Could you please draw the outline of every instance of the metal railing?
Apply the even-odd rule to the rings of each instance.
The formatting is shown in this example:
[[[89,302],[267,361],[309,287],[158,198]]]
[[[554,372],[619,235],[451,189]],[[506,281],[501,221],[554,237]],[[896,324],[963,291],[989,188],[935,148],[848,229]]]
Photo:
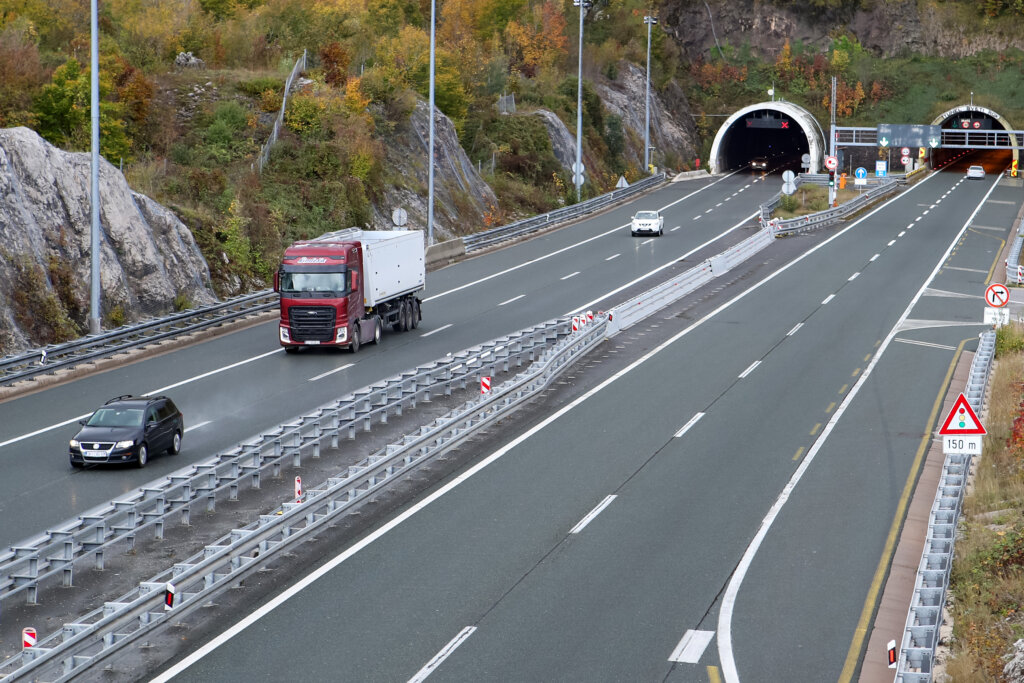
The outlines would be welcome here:
[[[972,456],[968,454],[948,454],[945,459],[936,495],[930,512],[926,540],[918,570],[897,663],[896,683],[931,683],[934,671],[933,667],[949,582],[958,520],[970,470]],[[983,412],[986,390],[995,350],[995,332],[988,331],[980,335],[979,347],[971,365],[969,380],[965,392],[968,402],[979,416]]]
[[[0,386],[48,373],[131,348],[144,346],[166,339],[217,325],[277,306],[277,295],[271,289],[236,297],[220,303],[188,310],[161,318],[147,320],[61,344],[51,345],[0,358]]]
[[[1020,262],[1021,251],[1024,246],[1024,220],[1022,220],[1018,226],[1005,266],[1006,278],[1006,283],[1009,284],[1019,285],[1024,284],[1024,266]]]
[[[140,488],[132,494],[110,502],[0,553],[0,602],[23,592],[30,604],[37,604],[42,583],[52,580],[71,587],[76,566],[92,557],[96,569],[103,569],[104,553],[120,543],[132,548],[139,533],[150,530],[158,540],[163,538],[164,527],[175,514],[186,525],[195,504],[212,513],[218,498],[236,500],[241,487],[259,488],[262,475],[269,470],[276,478],[283,463],[290,461],[296,467],[303,452],[319,457],[321,443],[327,438],[335,449],[341,434],[354,439],[357,431],[370,431],[374,421],[386,424],[389,414],[398,415],[437,394],[451,395],[453,385],[464,389],[469,379],[533,361],[539,353],[572,332],[569,319],[557,319],[505,336],[387,379],[275,427],[214,456]]]
[[[872,189],[839,206],[815,213],[790,219],[772,219],[767,222],[776,236],[780,235],[797,233],[827,225],[859,211],[869,204],[897,190],[901,183],[896,179],[888,179]],[[765,214],[762,207],[762,221]]]
[[[250,574],[277,558],[277,554],[310,536],[342,514],[351,513],[387,485],[517,409],[521,403],[543,392],[559,374],[605,339],[605,321],[598,319],[542,352],[541,357],[524,372],[473,400],[349,468],[346,472],[306,491],[300,500],[282,505],[274,514],[261,515],[257,522],[232,531],[190,558],[140,584],[130,592],[40,640],[37,646],[15,655],[0,663],[0,676],[69,679],[101,663],[108,656],[174,618],[178,620],[209,601],[216,594],[240,583]],[[328,435],[321,433],[307,442],[292,444],[293,456],[315,450]],[[166,591],[174,592],[173,609],[165,610]],[[551,323],[563,327],[567,321]]]
[[[501,242],[519,237],[559,223],[575,219],[611,205],[631,196],[665,182],[666,176],[664,171],[634,183],[628,187],[616,190],[585,201],[532,217],[463,237],[462,239],[467,253],[485,248]]]
[[[271,149],[276,142],[283,123],[289,95],[293,84],[298,75],[306,70],[307,56],[307,50],[304,49],[302,54],[298,59],[286,81],[282,98],[282,104],[273,126],[271,134],[262,147],[252,168],[260,173],[269,159]]]

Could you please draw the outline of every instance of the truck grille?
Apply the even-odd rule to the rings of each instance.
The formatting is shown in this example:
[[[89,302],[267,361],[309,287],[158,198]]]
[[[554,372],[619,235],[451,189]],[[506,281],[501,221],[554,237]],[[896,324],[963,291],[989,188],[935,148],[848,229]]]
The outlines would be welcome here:
[[[333,340],[336,313],[335,309],[325,306],[291,306],[288,313],[292,339],[296,341],[316,341],[327,342]]]

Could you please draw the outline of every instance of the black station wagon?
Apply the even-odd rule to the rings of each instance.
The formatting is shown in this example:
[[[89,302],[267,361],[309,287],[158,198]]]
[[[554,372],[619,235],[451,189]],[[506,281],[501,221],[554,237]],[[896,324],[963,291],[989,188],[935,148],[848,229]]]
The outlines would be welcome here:
[[[171,399],[163,396],[155,397],[137,397],[126,395],[109,400],[86,420],[81,421],[82,428],[69,443],[70,464],[74,467],[82,467],[86,464],[108,464],[133,462],[140,468],[146,465],[151,454],[167,451],[173,456],[180,452],[184,428],[182,415]]]

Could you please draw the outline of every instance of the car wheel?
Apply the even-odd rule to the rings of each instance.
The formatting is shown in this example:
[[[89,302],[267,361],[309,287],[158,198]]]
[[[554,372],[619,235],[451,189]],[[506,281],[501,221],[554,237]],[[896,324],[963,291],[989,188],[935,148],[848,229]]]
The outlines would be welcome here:
[[[374,327],[373,344],[379,344],[382,337],[382,329],[383,325],[379,317],[374,317]]]
[[[411,328],[416,329],[420,321],[420,306],[418,301],[414,300],[410,303],[411,317]]]
[[[147,445],[144,443],[139,446],[138,456],[136,463],[137,467],[141,468],[145,467],[148,462],[148,450]]]
[[[171,446],[168,450],[170,455],[176,455],[180,453],[181,447],[182,435],[181,431],[176,430],[172,438]]]
[[[361,334],[359,325],[355,324],[352,329],[352,333],[349,348],[350,346],[351,353],[355,354],[359,351],[361,343],[360,333]]]

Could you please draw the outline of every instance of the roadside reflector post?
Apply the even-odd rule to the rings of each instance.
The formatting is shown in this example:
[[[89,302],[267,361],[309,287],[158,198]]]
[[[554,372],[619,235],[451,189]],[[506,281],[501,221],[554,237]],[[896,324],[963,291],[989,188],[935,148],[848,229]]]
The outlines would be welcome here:
[[[491,393],[491,377],[487,376],[482,376],[480,382],[481,395]]]
[[[594,319],[594,314],[592,310],[589,310],[586,312],[587,322],[592,322]]]
[[[580,321],[578,316],[574,316],[572,319],[572,331],[575,332],[579,330],[580,328]]]
[[[294,494],[296,503],[301,503],[302,501],[303,490],[302,489],[302,481],[300,476],[296,476],[294,486]]]
[[[168,611],[172,610],[175,606],[176,592],[176,588],[173,583],[167,582],[165,589],[164,609]]]
[[[896,668],[897,663],[897,659],[896,640],[890,640],[887,645],[888,657],[888,668]]]
[[[27,627],[22,630],[22,638],[23,650],[27,650],[35,646],[37,641],[37,630],[31,627]]]

